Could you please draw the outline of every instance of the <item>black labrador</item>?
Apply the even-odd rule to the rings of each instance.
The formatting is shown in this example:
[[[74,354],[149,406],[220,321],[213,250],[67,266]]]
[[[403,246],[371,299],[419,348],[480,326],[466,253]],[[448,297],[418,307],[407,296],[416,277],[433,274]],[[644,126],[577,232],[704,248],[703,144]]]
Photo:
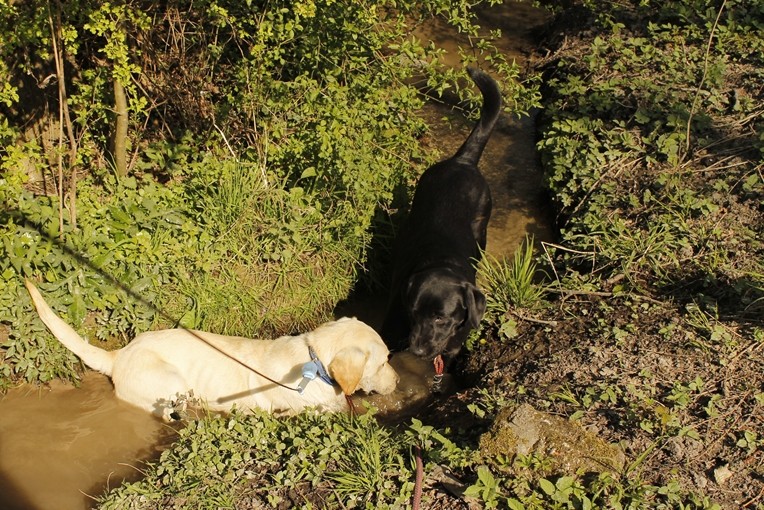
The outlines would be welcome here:
[[[457,355],[472,329],[477,327],[485,311],[485,297],[475,285],[476,270],[473,264],[478,260],[486,245],[486,233],[492,205],[489,188],[477,165],[501,112],[501,94],[497,84],[488,74],[476,69],[468,69],[470,76],[482,93],[483,101],[480,119],[455,155],[428,168],[421,177],[416,188],[410,211],[396,242],[390,300],[381,333],[391,350],[409,349],[413,354],[426,359],[434,359],[441,355],[448,363]]]

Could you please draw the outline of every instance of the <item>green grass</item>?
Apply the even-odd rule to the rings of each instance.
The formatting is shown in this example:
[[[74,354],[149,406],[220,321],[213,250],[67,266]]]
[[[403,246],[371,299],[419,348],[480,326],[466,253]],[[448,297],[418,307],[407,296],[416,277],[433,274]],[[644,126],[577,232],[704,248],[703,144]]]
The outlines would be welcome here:
[[[487,311],[491,313],[504,314],[513,307],[528,309],[538,308],[542,305],[546,290],[540,280],[535,259],[534,246],[532,237],[526,237],[525,242],[514,253],[511,259],[504,259],[500,260],[488,253],[484,253],[478,267],[479,280],[486,290],[486,303]]]

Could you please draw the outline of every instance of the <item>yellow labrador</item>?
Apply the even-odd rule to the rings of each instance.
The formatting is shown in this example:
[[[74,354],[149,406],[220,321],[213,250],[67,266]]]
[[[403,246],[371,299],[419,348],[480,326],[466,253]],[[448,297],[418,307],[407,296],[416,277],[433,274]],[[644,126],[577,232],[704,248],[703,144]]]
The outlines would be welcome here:
[[[107,351],[89,344],[70,326],[55,314],[32,283],[28,279],[25,283],[40,317],[56,338],[91,368],[111,377],[117,397],[167,420],[175,417],[174,406],[188,395],[200,400],[212,411],[229,411],[234,407],[246,411],[252,408],[260,408],[273,412],[293,413],[309,407],[324,411],[341,411],[348,405],[345,396],[360,390],[385,394],[393,392],[399,377],[388,362],[388,348],[373,329],[355,318],[344,318],[324,324],[313,331],[295,336],[285,336],[272,340],[257,340],[182,329],[172,329],[146,332],[139,335],[125,347],[114,351]]]

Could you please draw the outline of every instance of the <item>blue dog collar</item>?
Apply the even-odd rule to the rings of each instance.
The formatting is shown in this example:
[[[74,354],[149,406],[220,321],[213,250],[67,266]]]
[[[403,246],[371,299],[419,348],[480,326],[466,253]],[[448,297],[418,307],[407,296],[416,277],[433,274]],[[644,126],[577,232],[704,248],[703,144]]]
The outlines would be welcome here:
[[[331,377],[322,363],[318,358],[313,348],[309,346],[309,353],[312,360],[302,365],[302,379],[298,386],[298,392],[302,394],[310,381],[318,378],[327,384],[332,386],[336,383]]]

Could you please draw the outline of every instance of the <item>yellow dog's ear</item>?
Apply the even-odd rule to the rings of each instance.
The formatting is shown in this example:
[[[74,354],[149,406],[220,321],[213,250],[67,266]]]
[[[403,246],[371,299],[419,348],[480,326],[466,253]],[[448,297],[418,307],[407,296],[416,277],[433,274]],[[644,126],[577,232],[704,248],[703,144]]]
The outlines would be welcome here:
[[[331,361],[328,368],[329,374],[340,386],[344,394],[351,395],[356,391],[363,376],[365,364],[368,358],[368,353],[364,353],[361,349],[350,347],[340,350]]]

